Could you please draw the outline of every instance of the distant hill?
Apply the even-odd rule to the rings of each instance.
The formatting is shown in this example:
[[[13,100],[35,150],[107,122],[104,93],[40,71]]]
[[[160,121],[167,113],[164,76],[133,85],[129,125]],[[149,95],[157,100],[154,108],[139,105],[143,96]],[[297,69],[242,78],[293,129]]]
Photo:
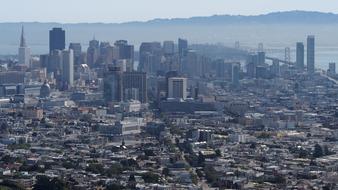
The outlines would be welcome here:
[[[234,23],[260,23],[264,24],[283,23],[300,23],[304,24],[306,23],[310,24],[331,23],[338,23],[338,14],[310,11],[300,11],[294,10],[296,11],[274,12],[266,14],[248,16],[238,15],[217,15],[201,17],[182,18],[164,19],[155,19],[143,22],[139,21],[128,22],[122,23],[100,23],[99,21],[96,23],[77,23],[73,24],[59,23],[43,23],[37,22],[25,23],[28,24],[35,24],[58,25],[79,25],[77,24],[86,25],[93,25],[91,26],[100,25],[133,25],[156,24],[211,24]],[[3,24],[18,24],[16,23],[0,23]]]
[[[285,12],[275,12],[267,14],[257,15],[253,16],[231,15],[217,15],[206,17],[179,18],[171,19],[156,19],[145,22],[139,22],[123,23],[126,24],[221,24],[236,23],[240,24],[249,23],[274,24],[283,23],[295,23],[310,24],[333,23],[338,23],[338,14],[318,12],[304,11],[289,11]]]
[[[66,31],[66,42],[78,42],[82,43],[85,50],[89,40],[95,36],[97,40],[113,42],[120,39],[127,39],[131,44],[135,44],[137,49],[142,42],[149,41],[154,41],[175,40],[180,37],[188,39],[190,44],[195,43],[223,43],[233,47],[234,41],[239,41],[244,45],[254,47],[261,42],[268,46],[294,46],[295,42],[302,41],[310,34],[316,35],[316,41],[318,45],[329,45],[334,46],[338,45],[338,14],[317,12],[301,11],[290,11],[286,12],[277,12],[266,14],[253,16],[231,15],[218,15],[202,17],[163,19],[155,19],[144,22],[108,23],[71,23],[41,23],[37,22],[21,23],[0,23],[0,55],[16,54],[19,42],[21,27],[24,24],[27,42],[35,54],[44,53],[48,52],[48,31],[53,27],[63,27]]]

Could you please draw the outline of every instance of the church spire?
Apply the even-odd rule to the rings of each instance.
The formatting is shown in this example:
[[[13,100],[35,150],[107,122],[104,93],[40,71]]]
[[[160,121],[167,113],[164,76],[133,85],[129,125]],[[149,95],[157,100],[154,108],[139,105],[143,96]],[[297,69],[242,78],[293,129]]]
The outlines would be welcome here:
[[[21,36],[20,41],[20,47],[26,47],[26,41],[24,35],[24,27],[22,26]]]

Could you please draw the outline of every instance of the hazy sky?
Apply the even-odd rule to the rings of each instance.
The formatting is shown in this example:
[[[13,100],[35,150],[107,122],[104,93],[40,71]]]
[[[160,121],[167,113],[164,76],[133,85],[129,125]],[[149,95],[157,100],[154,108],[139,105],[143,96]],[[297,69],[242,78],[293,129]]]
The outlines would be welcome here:
[[[296,10],[307,10],[329,12],[338,12],[338,0],[0,0],[1,4],[0,18],[0,22],[34,21],[47,22],[61,22],[66,23],[73,22],[103,22],[110,23],[114,22],[141,21],[157,18],[182,18],[196,16],[202,16],[218,14],[239,14],[246,15],[267,13],[275,11]]]

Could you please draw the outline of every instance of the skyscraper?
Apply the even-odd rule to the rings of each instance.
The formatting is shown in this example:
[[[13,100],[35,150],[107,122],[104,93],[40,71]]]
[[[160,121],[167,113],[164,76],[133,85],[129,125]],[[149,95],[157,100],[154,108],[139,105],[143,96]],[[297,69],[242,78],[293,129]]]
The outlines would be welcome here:
[[[123,88],[122,77],[122,72],[120,68],[118,67],[109,67],[107,72],[105,73],[104,78],[104,98],[106,102],[119,102],[123,100],[123,91],[122,86]]]
[[[49,31],[49,47],[51,53],[54,50],[64,50],[65,48],[65,31],[61,28],[53,28],[53,29]]]
[[[240,81],[239,83],[240,79],[240,63],[232,63],[232,84],[237,87],[238,85],[239,87]]]
[[[174,78],[168,78],[168,98],[183,99],[184,101],[187,97],[187,78],[172,77]]]
[[[164,54],[166,55],[170,55],[174,54],[174,49],[175,45],[173,41],[165,41],[163,42],[163,46]]]
[[[121,59],[125,59],[134,60],[134,46],[132,45],[130,45],[129,46],[128,41],[124,40],[119,40],[114,43],[114,44],[118,49],[119,54],[118,58]]]
[[[87,50],[87,63],[90,67],[94,67],[95,66],[97,61],[98,61],[99,55],[99,41],[94,39],[89,42],[89,46]]]
[[[184,39],[179,38],[178,41],[178,46],[179,56],[182,57],[186,56],[188,48],[188,41]]]
[[[186,63],[186,58],[188,51],[188,41],[184,39],[179,38],[178,41],[178,45],[179,61],[178,59],[179,65],[179,69],[180,71],[184,70],[184,66]]]
[[[145,42],[140,45],[139,67],[139,71],[145,72],[148,74],[152,74],[156,73],[159,69],[160,64],[162,56],[162,50],[161,43],[157,42]]]
[[[298,42],[296,45],[296,68],[299,70],[303,70],[304,68],[304,44],[302,42]]]
[[[48,58],[47,72],[50,73],[52,73],[53,72],[55,76],[58,72],[59,71],[61,71],[62,61],[62,52],[59,50],[53,50],[50,54]]]
[[[257,53],[257,65],[264,65],[265,64],[266,54],[265,52],[261,51]]]
[[[126,100],[137,100],[141,102],[142,103],[147,103],[148,100],[147,95],[147,84],[146,73],[144,72],[124,72],[123,75],[123,99]]]
[[[28,47],[27,46],[24,34],[24,27],[22,27],[20,42],[20,45],[18,51],[18,56],[19,58],[18,63],[21,65],[26,65],[28,67],[30,66],[31,56],[30,52],[30,48]]]
[[[74,82],[74,56],[73,51],[71,48],[70,50],[66,50],[62,51],[62,81],[64,85],[64,87],[72,87]]]
[[[308,73],[314,73],[315,71],[315,37],[313,36],[308,36],[307,39],[307,69]]]
[[[329,66],[328,73],[330,75],[335,75],[336,73],[336,63],[335,62],[331,62],[330,64],[329,62]]]
[[[82,48],[80,43],[70,43],[69,48],[70,49],[72,49],[74,53],[74,61],[75,65],[77,65],[81,64],[81,58],[82,52]]]

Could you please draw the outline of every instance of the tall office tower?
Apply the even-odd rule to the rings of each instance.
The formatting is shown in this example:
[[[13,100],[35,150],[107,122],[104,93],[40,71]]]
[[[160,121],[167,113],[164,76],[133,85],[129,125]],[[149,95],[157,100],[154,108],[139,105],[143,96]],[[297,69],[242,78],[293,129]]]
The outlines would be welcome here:
[[[302,42],[298,42],[296,45],[296,68],[299,70],[304,70],[304,44]]]
[[[273,75],[278,77],[279,75],[280,77],[280,65],[279,60],[275,59],[274,58],[273,63],[271,67],[271,72]]]
[[[73,86],[74,82],[74,54],[72,49],[68,50],[66,50],[62,51],[62,77],[63,86],[68,88]]]
[[[82,51],[82,47],[80,43],[70,43],[69,48],[70,49],[72,49],[74,53],[74,63],[75,65],[79,65],[82,64],[81,61]]]
[[[186,56],[188,49],[188,41],[184,39],[179,38],[178,41],[178,46],[179,56],[182,57]]]
[[[161,61],[162,55],[162,50],[161,43],[157,42],[145,42],[141,44],[140,49],[139,66],[138,70],[144,72],[145,72],[148,74],[156,74],[159,69]]]
[[[315,71],[315,36],[308,36],[307,39],[307,69],[308,73],[314,73]]]
[[[30,66],[31,56],[30,52],[30,48],[28,47],[27,46],[24,34],[24,27],[22,27],[22,29],[20,41],[20,46],[18,50],[18,56],[19,58],[18,63],[21,65],[26,65],[28,67]]]
[[[163,44],[163,51],[165,55],[170,55],[174,54],[174,51],[175,45],[173,41],[164,41]]]
[[[240,85],[240,63],[232,63],[232,84],[237,87]]]
[[[330,63],[329,64],[328,74],[330,75],[335,75],[336,73],[336,63],[332,62]]]
[[[49,47],[51,53],[54,50],[64,50],[65,48],[65,31],[61,28],[53,28],[53,29],[49,31]]]
[[[247,58],[247,62],[246,60],[247,66],[246,65],[247,69],[247,75],[252,78],[255,78],[256,76],[256,70],[258,63],[258,55],[256,54],[249,54]]]
[[[184,101],[187,97],[187,78],[172,77],[174,78],[168,78],[168,98],[183,99]]]
[[[114,43],[113,55],[114,53],[113,57],[116,61],[116,59],[122,60],[126,60],[126,67],[127,71],[133,71],[134,69],[134,46],[128,44],[128,41],[124,40],[119,40]]]
[[[257,65],[264,65],[265,63],[265,59],[266,55],[265,52],[258,52],[257,55]]]
[[[166,91],[165,89],[166,97],[167,99],[168,97],[169,87],[168,83],[169,85],[169,78],[172,78],[179,77],[179,75],[177,71],[170,71],[166,73],[165,78],[165,85]]]
[[[197,68],[198,57],[197,52],[194,50],[188,50],[185,57],[185,64],[182,65],[182,69],[181,71],[186,74],[187,74],[192,77],[194,76],[198,76],[198,66]]]
[[[113,49],[114,49],[110,44],[109,42],[100,42],[99,51],[99,57],[96,63],[96,66],[101,67],[105,65],[108,65],[113,63]]]
[[[121,59],[125,59],[134,60],[134,47],[133,45],[129,45],[128,42],[129,41],[123,40],[119,40],[114,43],[114,44],[117,48],[118,46],[119,57],[117,58]]]
[[[144,72],[124,72],[123,75],[123,100],[137,100],[141,102],[142,103],[147,103],[148,99],[147,94],[147,84],[146,73]]]
[[[188,50],[188,41],[180,38],[178,40],[178,45],[179,61],[179,67],[180,71],[182,71],[184,66],[183,65],[185,64],[186,60],[186,58]]]
[[[45,55],[40,55],[40,61],[39,59],[40,63],[40,66],[43,68],[47,68],[49,63],[49,54],[43,54]]]
[[[87,63],[91,68],[95,67],[99,57],[99,41],[98,41],[94,39],[89,42],[89,46],[87,50]]]
[[[51,73],[53,72],[55,77],[61,70],[62,64],[62,51],[58,50],[53,50],[50,54],[48,58],[47,73]]]
[[[118,67],[108,67],[108,71],[104,73],[104,98],[106,102],[119,102],[123,100],[123,87],[122,72],[120,68]]]

